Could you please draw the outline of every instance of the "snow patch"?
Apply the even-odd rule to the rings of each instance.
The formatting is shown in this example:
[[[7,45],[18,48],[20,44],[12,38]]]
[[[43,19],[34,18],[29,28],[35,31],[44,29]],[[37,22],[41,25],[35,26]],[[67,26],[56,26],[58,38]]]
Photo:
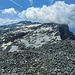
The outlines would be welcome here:
[[[57,40],[61,40],[60,36],[56,36],[57,38]]]
[[[42,24],[32,24],[25,27],[36,27]]]
[[[52,31],[53,30],[52,27],[42,27],[41,30],[47,31],[48,30]]]
[[[21,50],[18,50],[18,46],[11,46],[11,49],[8,51],[11,52],[17,51],[17,52]]]
[[[27,48],[28,47],[30,46],[30,45],[28,41],[28,40],[25,39],[21,39],[21,42],[25,44]]]
[[[12,44],[12,42],[7,42],[9,43],[3,43],[1,47],[4,49],[8,48],[6,47]]]

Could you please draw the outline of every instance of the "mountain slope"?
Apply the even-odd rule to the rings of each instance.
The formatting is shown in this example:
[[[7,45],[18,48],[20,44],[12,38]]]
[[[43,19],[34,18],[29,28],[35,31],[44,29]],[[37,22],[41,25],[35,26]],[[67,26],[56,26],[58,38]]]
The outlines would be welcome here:
[[[26,22],[22,21],[18,23],[15,24],[17,25],[4,26],[0,28],[0,62],[0,74],[3,75],[71,75],[69,74],[73,75],[75,74],[75,70],[74,68],[75,62],[74,64],[75,58],[74,60],[75,56],[74,52],[75,46],[75,40],[71,40],[74,39],[75,39],[75,37],[72,32],[69,31],[69,29],[68,25],[64,24],[50,23],[46,23],[42,24],[38,23],[32,23],[28,25],[30,22]]]
[[[1,48],[4,49],[2,48],[6,49],[8,45],[12,45],[12,47],[15,43],[16,42],[18,44],[24,44],[26,48],[27,47],[38,47],[42,46],[42,45],[47,43],[49,41],[52,43],[57,43],[57,41],[62,40],[64,40],[74,35],[69,31],[68,25],[62,24],[63,25],[54,23],[36,24],[33,24],[30,22],[31,21],[27,22],[27,24],[30,23],[31,23],[31,24],[27,25],[26,24],[26,22],[23,21],[23,24],[20,22],[18,23],[19,25],[8,27],[3,29],[2,27],[1,32],[1,36],[2,34],[0,41],[1,39],[2,44],[1,42]],[[25,26],[24,24],[25,23]]]

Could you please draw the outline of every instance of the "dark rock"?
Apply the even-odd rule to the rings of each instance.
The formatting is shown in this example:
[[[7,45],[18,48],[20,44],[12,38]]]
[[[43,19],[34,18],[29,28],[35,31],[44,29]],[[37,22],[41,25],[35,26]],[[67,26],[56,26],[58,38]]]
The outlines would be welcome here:
[[[74,40],[74,36],[72,32],[70,32],[68,25],[63,24],[65,25],[60,25],[59,28],[60,35],[62,40],[64,40],[70,37],[73,37]]]

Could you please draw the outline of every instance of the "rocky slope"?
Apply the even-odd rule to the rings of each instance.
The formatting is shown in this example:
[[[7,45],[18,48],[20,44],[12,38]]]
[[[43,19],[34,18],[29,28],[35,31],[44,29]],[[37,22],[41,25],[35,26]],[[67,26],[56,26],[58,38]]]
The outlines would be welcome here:
[[[38,23],[37,22],[33,23],[29,21],[22,21],[18,23],[14,24],[16,25],[11,24],[13,25],[4,26],[0,27],[0,75],[74,75],[75,73],[75,50],[75,36],[69,30],[69,29],[68,25],[64,24],[50,23],[46,23],[42,24]]]

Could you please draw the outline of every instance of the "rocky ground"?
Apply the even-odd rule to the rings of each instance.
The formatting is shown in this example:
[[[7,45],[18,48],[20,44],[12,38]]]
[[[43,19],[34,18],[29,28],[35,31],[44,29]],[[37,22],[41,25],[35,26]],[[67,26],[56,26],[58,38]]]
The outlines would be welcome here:
[[[3,51],[0,50],[0,75],[75,75],[75,41],[73,40],[74,41],[70,40],[66,40],[58,42],[58,44],[54,43],[56,44],[46,44],[39,48],[31,48],[33,49],[29,48],[24,50],[25,51],[17,52],[12,52],[14,53],[9,52],[5,53],[7,52]]]
[[[43,24],[44,28],[41,26],[41,28],[40,27],[35,28],[36,26],[34,28],[32,28],[32,30],[34,30],[34,31],[31,31],[32,32],[22,33],[22,32],[19,32],[19,34],[16,35],[15,34],[11,34],[13,36],[13,40],[12,37],[9,35],[10,34],[10,32],[13,32],[14,33],[14,31],[17,32],[19,30],[21,31],[21,30],[24,30],[21,27],[23,27],[24,28],[24,26],[17,26],[20,27],[19,29],[14,29],[14,30],[12,30],[9,28],[9,29],[5,29],[4,28],[2,29],[3,31],[2,32],[3,32],[3,34],[2,33],[0,34],[1,36],[0,36],[0,75],[75,75],[75,40],[74,40],[73,34],[68,30],[68,26],[67,27],[63,28],[64,26],[62,25],[58,31],[58,28],[56,26],[53,26],[54,28],[51,27],[50,25],[50,29],[49,26],[45,26]],[[39,44],[36,44],[37,41],[36,41],[36,39],[34,41],[36,41],[34,44],[33,41],[31,43],[29,42],[30,43],[30,45],[29,44],[28,45],[26,44],[27,42],[24,40],[25,38],[32,36],[32,38],[30,38],[30,41],[31,41],[31,39],[32,39],[39,36],[38,35],[33,36],[33,35],[30,35],[31,33],[34,33],[34,31],[37,31],[37,28],[40,30],[41,30],[41,28],[43,28],[43,33],[42,32],[38,32],[36,34],[39,34],[40,33],[42,35],[42,37],[41,36],[39,38],[44,38],[45,42],[43,41],[44,42],[40,47],[40,43],[42,43],[41,40]],[[58,32],[58,34],[55,34],[54,36],[52,34],[54,34],[55,32]],[[61,37],[61,39],[57,38],[57,36],[60,36]],[[60,31],[64,29],[65,32],[63,33],[63,31]],[[7,32],[4,32],[4,30],[6,31],[7,30]],[[23,40],[23,42],[20,41]],[[6,37],[7,34],[8,36]],[[4,33],[6,34],[4,35]],[[42,34],[44,34],[43,36]],[[71,37],[70,35],[72,35]],[[50,36],[52,37],[50,38]],[[15,41],[15,39],[17,40]],[[28,27],[29,28],[30,26]],[[31,30],[31,28],[30,29]],[[51,28],[53,28],[51,29]],[[66,33],[66,35],[65,34]],[[2,36],[4,36],[2,37]],[[10,38],[8,39],[8,38]],[[71,39],[71,38],[73,38]],[[23,43],[23,42],[25,42]],[[31,26],[32,27],[32,26]],[[15,28],[15,27],[14,27]],[[17,28],[17,27],[16,27]],[[48,27],[48,28],[47,28]],[[13,29],[13,28],[12,28]],[[46,28],[46,29],[45,28]],[[48,28],[49,28],[49,29]],[[4,30],[3,30],[4,29]],[[21,30],[20,29],[21,29]],[[29,29],[28,29],[29,30]],[[35,30],[34,29],[35,29]],[[48,29],[48,30],[47,29]],[[50,31],[49,31],[50,30]],[[46,36],[46,37],[45,36]],[[44,37],[45,37],[45,38]],[[48,38],[49,37],[49,38]],[[38,39],[38,38],[37,38]],[[29,40],[28,40],[29,41]],[[27,45],[27,46],[26,45]],[[38,46],[37,45],[38,45]],[[37,46],[37,47],[36,47]],[[17,50],[18,49],[18,50]]]

